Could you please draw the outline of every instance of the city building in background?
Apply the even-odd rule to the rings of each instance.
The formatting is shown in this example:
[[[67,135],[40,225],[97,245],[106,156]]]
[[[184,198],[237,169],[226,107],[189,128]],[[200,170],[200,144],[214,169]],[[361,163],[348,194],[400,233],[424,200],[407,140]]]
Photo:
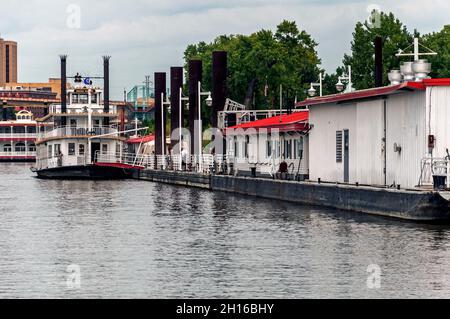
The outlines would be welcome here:
[[[26,89],[35,89],[41,91],[49,91],[56,94],[56,98],[60,100],[61,94],[61,79],[59,78],[51,78],[46,82],[21,82],[23,83],[14,82],[7,85],[5,86],[12,88],[16,87],[20,87]],[[71,88],[70,84],[68,84],[67,89]]]
[[[4,86],[5,84],[14,83],[18,82],[17,73],[17,42],[11,41],[6,41],[0,37],[0,86]]]
[[[132,116],[140,121],[154,119],[154,89],[151,85],[150,76],[146,76],[146,81],[145,79],[144,85],[139,85],[135,86],[127,93],[126,98],[127,102],[131,104],[134,110]]]
[[[4,162],[29,161],[34,162],[36,157],[36,147],[35,143],[36,137],[36,121],[35,121],[32,113],[24,110],[23,110],[16,113],[14,119],[0,122],[0,162]]]

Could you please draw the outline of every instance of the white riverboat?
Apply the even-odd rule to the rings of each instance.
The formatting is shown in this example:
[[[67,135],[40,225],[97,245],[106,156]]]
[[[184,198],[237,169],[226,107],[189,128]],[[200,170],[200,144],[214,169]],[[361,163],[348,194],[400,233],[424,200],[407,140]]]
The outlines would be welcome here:
[[[40,178],[77,179],[115,179],[128,177],[130,173],[125,165],[101,165],[101,158],[105,156],[111,157],[111,154],[115,154],[117,158],[121,158],[125,140],[120,134],[118,127],[119,114],[116,106],[102,103],[102,89],[89,85],[76,87],[67,91],[67,105],[51,105],[47,116],[37,120],[38,133],[36,140],[36,167],[32,168]]]

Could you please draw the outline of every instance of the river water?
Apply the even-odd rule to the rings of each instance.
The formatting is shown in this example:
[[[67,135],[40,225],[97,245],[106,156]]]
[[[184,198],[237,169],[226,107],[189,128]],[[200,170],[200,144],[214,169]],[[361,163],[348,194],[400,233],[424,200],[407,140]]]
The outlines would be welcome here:
[[[275,298],[335,298],[450,297],[450,227],[417,224],[341,211],[299,205],[140,181],[101,182],[81,181],[47,181],[34,178],[27,164],[0,164],[0,298]]]

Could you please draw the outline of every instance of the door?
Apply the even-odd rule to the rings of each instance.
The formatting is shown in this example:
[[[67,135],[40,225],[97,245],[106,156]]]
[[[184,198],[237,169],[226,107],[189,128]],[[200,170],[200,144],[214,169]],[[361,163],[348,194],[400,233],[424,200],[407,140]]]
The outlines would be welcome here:
[[[97,153],[100,153],[100,143],[96,143],[92,142],[91,145],[91,160],[93,164],[95,162],[95,158]]]
[[[348,183],[349,181],[349,130],[344,130],[344,183]]]

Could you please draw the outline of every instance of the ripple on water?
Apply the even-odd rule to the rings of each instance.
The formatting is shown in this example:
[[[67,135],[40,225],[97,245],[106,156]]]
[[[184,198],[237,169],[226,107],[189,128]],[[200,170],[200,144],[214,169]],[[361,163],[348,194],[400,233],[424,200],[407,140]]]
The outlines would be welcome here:
[[[341,298],[450,297],[449,252],[449,226],[430,226],[366,216],[359,214],[206,191],[137,181],[47,181],[34,179],[26,164],[1,164],[0,243],[0,297],[115,298],[221,297],[240,298],[309,298],[332,297]],[[380,265],[382,273],[380,290],[367,289],[367,267],[372,264]],[[68,289],[66,269],[70,265],[79,265],[81,272],[81,285],[79,289]]]

